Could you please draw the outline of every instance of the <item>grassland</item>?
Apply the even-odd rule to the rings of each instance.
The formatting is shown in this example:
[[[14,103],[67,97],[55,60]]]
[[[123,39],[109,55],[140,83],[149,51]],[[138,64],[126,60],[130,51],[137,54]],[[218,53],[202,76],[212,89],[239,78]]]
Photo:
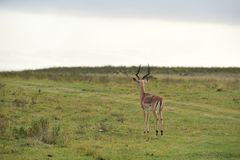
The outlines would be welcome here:
[[[15,160],[70,159],[74,160],[81,159],[107,160],[114,159],[136,159],[140,160],[165,159],[240,159],[240,68],[161,68],[153,67],[152,72],[153,77],[146,85],[146,91],[163,96],[165,100],[164,121],[164,136],[155,137],[154,118],[150,116],[150,134],[143,134],[143,115],[139,103],[139,90],[131,78],[137,67],[108,67],[97,68],[54,68],[42,70],[15,72],[0,72],[0,160]]]

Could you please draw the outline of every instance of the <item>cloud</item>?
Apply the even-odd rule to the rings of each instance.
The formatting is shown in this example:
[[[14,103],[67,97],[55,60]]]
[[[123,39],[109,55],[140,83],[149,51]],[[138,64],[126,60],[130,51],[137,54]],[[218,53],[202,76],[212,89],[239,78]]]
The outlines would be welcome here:
[[[240,0],[127,0],[40,0],[0,0],[0,70],[23,69],[48,67],[53,66],[88,66],[111,65],[129,65],[148,64],[159,66],[239,66],[240,36]]]
[[[111,65],[128,65],[149,64],[157,66],[239,66],[240,53],[239,55],[240,48],[239,44],[240,38],[240,26],[232,25],[209,23],[199,23],[179,22],[150,19],[137,19],[121,18],[121,19],[101,17],[69,16],[63,16],[46,13],[40,13],[36,14],[7,11],[0,11],[0,70],[23,69],[36,68],[54,66],[88,66]]]
[[[69,14],[85,16],[96,16],[115,17],[146,18],[161,19],[177,21],[209,22],[231,24],[240,24],[240,0],[173,0],[66,0],[68,1],[60,0],[40,0],[42,1],[34,0],[2,0],[0,3],[0,8],[5,9],[18,10],[32,12],[53,12],[59,14]]]

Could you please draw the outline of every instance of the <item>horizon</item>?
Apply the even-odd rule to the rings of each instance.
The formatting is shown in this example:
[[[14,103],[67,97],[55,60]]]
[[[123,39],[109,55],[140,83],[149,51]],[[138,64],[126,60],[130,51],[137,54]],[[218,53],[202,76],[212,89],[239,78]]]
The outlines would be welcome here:
[[[139,67],[139,65],[132,65],[128,66],[120,65],[116,66],[112,65],[103,65],[101,66],[56,66],[40,68],[25,69],[13,70],[0,70],[0,72],[16,72],[33,71],[43,70],[54,69],[64,69],[81,68],[102,68],[106,67],[115,68],[119,68],[123,67],[128,68],[135,67]],[[212,66],[208,67],[200,66],[168,66],[149,66],[151,67],[164,69],[162,68],[170,69],[179,68],[196,69],[240,69],[240,67],[231,66],[227,67],[222,67]],[[143,65],[140,67],[144,68],[147,68],[147,65]]]
[[[153,66],[188,67],[240,67],[239,58],[240,60],[240,2],[235,0],[228,0],[196,1],[198,0],[180,2],[176,0],[172,0],[167,2],[159,0],[125,1],[111,1],[107,0],[100,2],[94,0],[86,1],[79,1],[71,0],[67,2],[45,1],[30,1],[24,0],[20,2],[16,0],[11,0],[7,1],[0,1],[0,70],[23,70],[56,67],[81,66],[137,66],[140,64],[149,64]]]

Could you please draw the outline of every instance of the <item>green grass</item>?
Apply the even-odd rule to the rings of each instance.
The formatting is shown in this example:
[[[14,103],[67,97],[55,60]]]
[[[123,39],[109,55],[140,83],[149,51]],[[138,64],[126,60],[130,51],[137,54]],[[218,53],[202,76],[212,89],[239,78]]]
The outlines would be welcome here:
[[[127,74],[118,72],[109,74],[103,73],[99,74],[82,72],[71,77],[77,71],[58,68],[57,72],[48,70],[2,73],[0,75],[0,159],[28,160],[55,159],[92,159],[96,160],[125,159],[184,159],[240,159],[240,78],[239,69],[226,69],[217,73],[205,71],[193,72],[197,69],[188,69],[192,74],[181,74],[187,70],[177,68],[182,72],[166,74],[158,74],[163,71],[153,71],[154,78],[146,84],[146,91],[163,96],[165,101],[164,118],[164,136],[155,137],[155,124],[153,116],[150,117],[150,134],[143,134],[143,114],[139,104],[139,91],[136,84],[131,79],[131,74]],[[222,70],[214,68],[215,71]]]

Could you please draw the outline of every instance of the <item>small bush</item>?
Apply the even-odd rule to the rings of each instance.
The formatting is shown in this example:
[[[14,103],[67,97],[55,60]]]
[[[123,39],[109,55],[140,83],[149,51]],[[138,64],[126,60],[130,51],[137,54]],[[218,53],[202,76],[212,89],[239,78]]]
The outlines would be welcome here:
[[[28,134],[27,134],[28,132],[26,131],[28,130],[22,127],[18,128],[14,127],[16,128],[13,128],[13,136],[17,139],[22,138],[26,138]]]
[[[60,128],[59,126],[54,126],[53,125],[52,130],[51,132],[48,132],[47,136],[44,136],[42,140],[44,142],[48,144],[56,144],[59,136]]]
[[[29,136],[34,137],[43,142],[49,144],[56,144],[58,139],[60,130],[60,126],[57,125],[52,127],[52,128],[50,131],[49,124],[49,123],[47,119],[41,118],[40,120],[34,121],[32,123],[31,127],[29,129]]]
[[[65,144],[64,143],[62,139],[57,139],[59,138],[60,128],[58,125],[54,126],[50,129],[48,120],[44,118],[40,118],[39,120],[34,120],[29,128],[19,127],[21,128],[13,128],[13,134],[16,139],[21,138],[32,137],[38,140],[48,144],[55,144],[59,141],[61,144]]]
[[[29,136],[37,138],[40,140],[44,139],[44,137],[46,137],[48,133],[49,123],[47,119],[42,118],[39,120],[33,121],[30,128],[29,129]]]

